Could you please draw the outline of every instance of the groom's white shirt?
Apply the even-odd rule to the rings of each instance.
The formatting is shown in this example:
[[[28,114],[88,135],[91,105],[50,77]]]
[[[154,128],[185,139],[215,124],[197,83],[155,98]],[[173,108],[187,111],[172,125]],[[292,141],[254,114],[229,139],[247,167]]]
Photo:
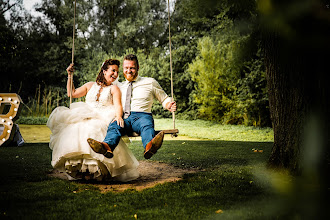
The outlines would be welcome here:
[[[166,108],[166,104],[172,100],[165,92],[159,84],[155,79],[149,77],[145,77],[137,76],[132,85],[131,112],[144,112],[151,113],[152,104],[154,99],[156,99],[162,104],[163,108]],[[122,96],[122,102],[123,108],[126,98],[127,89],[129,84],[127,80],[121,83],[116,83],[121,90]]]

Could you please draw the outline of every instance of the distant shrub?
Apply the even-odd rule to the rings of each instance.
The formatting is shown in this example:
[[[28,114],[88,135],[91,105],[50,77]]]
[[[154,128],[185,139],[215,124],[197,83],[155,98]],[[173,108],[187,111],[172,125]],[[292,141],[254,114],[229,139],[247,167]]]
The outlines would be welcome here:
[[[29,116],[31,117],[20,117],[16,122],[17,124],[21,124],[36,125],[45,125],[47,123],[48,117],[33,117]]]

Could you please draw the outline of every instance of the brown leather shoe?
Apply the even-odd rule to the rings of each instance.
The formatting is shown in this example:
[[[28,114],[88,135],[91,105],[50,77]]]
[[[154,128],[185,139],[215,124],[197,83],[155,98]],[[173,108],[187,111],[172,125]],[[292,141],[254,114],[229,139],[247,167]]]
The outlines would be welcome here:
[[[110,148],[108,144],[106,143],[97,141],[91,138],[88,138],[87,141],[90,146],[96,153],[103,154],[104,156],[108,158],[112,158],[113,157],[113,153]]]
[[[164,132],[162,131],[161,131],[146,145],[146,148],[144,154],[144,158],[146,159],[150,159],[157,151],[162,145],[163,140],[164,136]]]

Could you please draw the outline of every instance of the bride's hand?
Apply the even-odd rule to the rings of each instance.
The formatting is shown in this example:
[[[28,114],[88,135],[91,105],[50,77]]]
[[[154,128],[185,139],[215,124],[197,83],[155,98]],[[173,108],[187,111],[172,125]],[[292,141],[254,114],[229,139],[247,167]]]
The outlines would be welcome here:
[[[73,75],[74,69],[74,65],[72,62],[66,70],[68,74],[69,78],[70,77]]]
[[[117,123],[120,127],[124,127],[124,121],[122,117],[115,117],[112,122],[117,121]]]

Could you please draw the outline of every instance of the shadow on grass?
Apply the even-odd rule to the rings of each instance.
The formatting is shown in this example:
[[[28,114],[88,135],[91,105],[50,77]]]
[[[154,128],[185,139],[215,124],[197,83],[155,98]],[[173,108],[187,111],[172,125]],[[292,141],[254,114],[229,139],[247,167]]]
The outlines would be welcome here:
[[[216,167],[223,165],[241,166],[252,165],[259,163],[264,163],[268,158],[271,152],[272,142],[252,142],[230,141],[165,141],[162,147],[157,154],[152,157],[152,160],[155,160],[170,163],[176,166],[191,168],[198,168],[202,169]],[[130,146],[130,148],[137,157],[139,159],[143,159],[143,151],[142,144],[138,141],[134,141]],[[263,150],[263,153],[254,152],[253,149]]]
[[[52,168],[50,164],[51,156],[51,151],[48,146],[48,143],[36,143],[30,144],[28,143],[21,147],[0,147],[0,173],[4,175],[7,178],[1,178],[0,182],[5,182],[30,181],[38,181],[42,180],[47,179],[46,172]]]
[[[269,198],[269,192],[256,180],[252,173],[252,169],[265,164],[270,152],[273,143],[216,141],[165,141],[158,153],[152,157],[152,160],[165,162],[183,168],[200,168],[199,173],[185,175],[182,181],[164,184],[138,192],[134,190],[128,190],[121,193],[111,193],[101,194],[97,188],[84,184],[47,177],[47,173],[52,169],[50,164],[51,158],[51,151],[46,143],[39,143],[27,144],[21,147],[0,148],[0,171],[2,175],[0,182],[0,217],[16,218],[59,219],[87,219],[91,218],[114,219],[140,218],[145,219],[197,219],[204,218],[213,214],[218,210],[229,210],[247,201],[257,200],[261,197]],[[129,147],[139,160],[143,160],[143,148],[140,141],[134,141]],[[263,149],[263,153],[254,153],[252,148]],[[256,217],[264,215],[256,212]],[[255,206],[248,212],[254,212]]]

